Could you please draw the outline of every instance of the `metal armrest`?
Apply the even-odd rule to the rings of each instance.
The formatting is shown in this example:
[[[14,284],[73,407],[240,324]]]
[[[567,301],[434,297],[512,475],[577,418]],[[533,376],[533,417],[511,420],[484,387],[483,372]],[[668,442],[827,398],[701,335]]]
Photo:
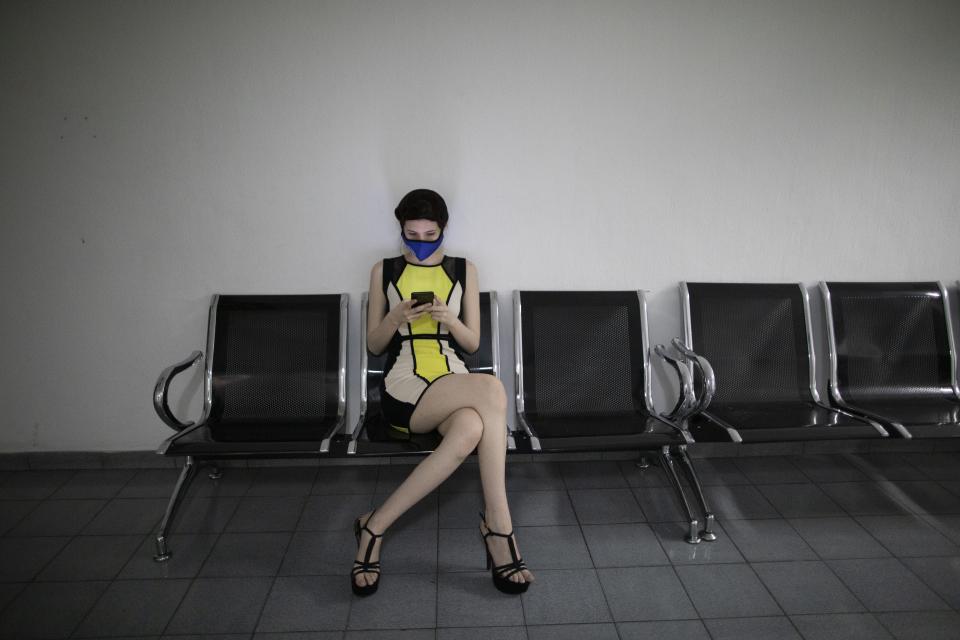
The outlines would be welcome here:
[[[685,345],[680,338],[676,337],[670,342],[674,347],[686,360],[694,365],[694,392],[698,397],[695,409],[696,414],[703,411],[710,405],[716,389],[715,374],[708,360],[704,357],[699,355]],[[702,391],[697,395],[696,382],[697,372],[701,378]]]
[[[170,436],[160,444],[156,451],[157,454],[162,455],[166,455],[172,445],[178,440],[187,436],[194,431],[204,426],[204,423],[197,424],[191,423],[187,423],[187,426],[176,433]]]
[[[684,363],[668,354],[664,345],[660,344],[654,347],[654,353],[673,368],[677,374],[681,387],[679,396],[676,404],[670,412],[660,414],[671,421],[681,422],[694,413],[696,404],[696,398],[694,392],[692,375]]]
[[[188,358],[163,370],[156,383],[153,395],[153,403],[156,412],[163,422],[173,429],[179,431],[194,424],[193,422],[181,422],[174,416],[169,408],[167,399],[170,383],[176,375],[196,364],[204,354],[198,350],[192,353]]]

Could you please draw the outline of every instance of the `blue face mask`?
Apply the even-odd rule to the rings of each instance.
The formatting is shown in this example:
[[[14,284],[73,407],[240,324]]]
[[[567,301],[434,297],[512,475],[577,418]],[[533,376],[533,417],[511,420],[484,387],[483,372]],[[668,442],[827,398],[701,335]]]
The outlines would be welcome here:
[[[401,236],[405,244],[416,256],[418,260],[422,261],[434,253],[443,241],[443,231],[436,241],[430,241],[408,240],[401,231]]]

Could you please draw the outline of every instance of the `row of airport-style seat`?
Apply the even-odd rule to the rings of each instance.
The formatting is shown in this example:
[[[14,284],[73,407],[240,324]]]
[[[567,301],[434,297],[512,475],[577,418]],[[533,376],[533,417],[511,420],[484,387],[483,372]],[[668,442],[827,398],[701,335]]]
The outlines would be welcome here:
[[[679,289],[685,334],[666,345],[648,345],[646,296],[640,291],[515,291],[513,300],[516,391],[516,415],[507,420],[508,453],[521,454],[599,451],[636,451],[639,456],[656,455],[688,520],[687,542],[714,541],[713,519],[686,447],[697,442],[775,442],[960,437],[960,400],[949,300],[946,288],[939,282],[883,283],[821,282],[820,287],[826,324],[829,361],[828,392],[821,397],[816,383],[813,335],[808,291],[800,284],[681,283]],[[242,458],[423,456],[435,449],[440,437],[436,431],[397,441],[381,416],[379,392],[386,356],[370,354],[366,347],[366,293],[361,304],[361,414],[353,428],[346,421],[347,294],[254,296],[214,295],[210,308],[207,348],[162,371],[152,397],[159,417],[177,432],[162,443],[157,453],[186,459],[157,536],[157,560],[168,559],[167,536],[178,507],[199,466],[220,460]],[[470,371],[499,376],[499,306],[495,292],[481,292],[481,348],[463,357]],[[181,422],[168,408],[171,379],[201,362],[204,367],[204,408],[197,422]],[[652,363],[675,372],[679,391],[675,406],[658,412],[651,398]]]

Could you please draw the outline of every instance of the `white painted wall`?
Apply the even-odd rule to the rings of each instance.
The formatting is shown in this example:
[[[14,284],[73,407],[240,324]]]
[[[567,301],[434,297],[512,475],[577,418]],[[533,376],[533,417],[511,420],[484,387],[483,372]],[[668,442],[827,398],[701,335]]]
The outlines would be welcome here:
[[[351,293],[351,421],[359,395],[358,306],[372,262],[399,249],[392,209],[405,191],[426,185],[444,193],[452,213],[447,252],[475,260],[483,287],[501,292],[505,381],[512,391],[510,291],[515,288],[645,288],[651,291],[651,333],[657,342],[678,333],[677,280],[946,279],[960,277],[960,4],[951,0],[527,1],[510,2],[424,1],[260,2],[231,0],[36,2],[24,0],[0,4],[0,193],[3,365],[0,375],[0,451],[149,449],[171,433],[153,414],[149,398],[159,370],[204,345],[207,304],[212,293]],[[182,415],[199,413],[199,377],[175,385]]]

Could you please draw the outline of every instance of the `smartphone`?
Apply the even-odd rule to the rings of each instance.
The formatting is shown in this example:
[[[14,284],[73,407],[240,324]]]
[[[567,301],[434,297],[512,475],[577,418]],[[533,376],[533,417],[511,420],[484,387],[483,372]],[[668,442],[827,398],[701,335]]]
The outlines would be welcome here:
[[[423,291],[419,292],[413,292],[411,295],[411,299],[415,301],[414,307],[419,306],[426,304],[432,304],[434,297],[434,292],[430,291]]]

